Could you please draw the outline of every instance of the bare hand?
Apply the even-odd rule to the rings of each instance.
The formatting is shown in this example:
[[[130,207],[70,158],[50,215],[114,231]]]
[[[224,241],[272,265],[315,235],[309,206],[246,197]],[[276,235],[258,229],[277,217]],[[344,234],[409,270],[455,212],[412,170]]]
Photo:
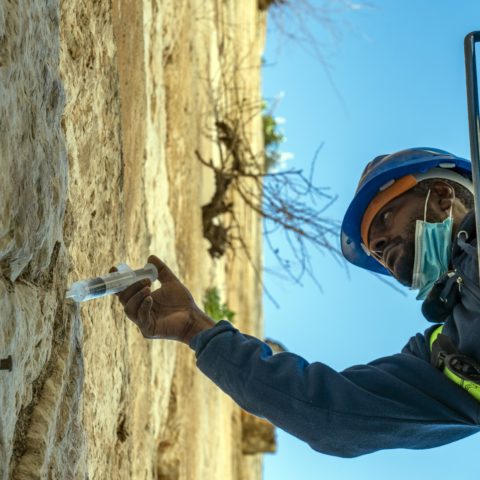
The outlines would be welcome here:
[[[171,339],[183,342],[188,344],[192,337],[204,329],[214,326],[215,322],[198,307],[189,291],[172,272],[167,265],[154,255],[149,255],[148,262],[156,266],[161,287],[153,292],[150,291],[151,282],[147,280],[136,282],[123,291],[116,294],[123,306],[126,316],[137,325],[145,338]],[[116,272],[117,268],[113,267],[108,272]]]

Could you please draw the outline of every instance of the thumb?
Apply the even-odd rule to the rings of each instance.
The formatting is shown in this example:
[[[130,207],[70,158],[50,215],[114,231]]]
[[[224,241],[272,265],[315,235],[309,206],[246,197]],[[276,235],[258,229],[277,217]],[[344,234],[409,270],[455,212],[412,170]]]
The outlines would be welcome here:
[[[174,281],[180,281],[165,263],[158,258],[154,255],[150,255],[147,260],[148,262],[153,264],[156,266],[158,273],[158,280],[163,283]]]

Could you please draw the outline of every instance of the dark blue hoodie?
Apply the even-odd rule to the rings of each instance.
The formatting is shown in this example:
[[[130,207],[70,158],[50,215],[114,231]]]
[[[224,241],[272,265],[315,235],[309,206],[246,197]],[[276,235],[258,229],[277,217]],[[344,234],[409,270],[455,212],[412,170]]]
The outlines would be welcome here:
[[[243,408],[254,415],[266,418],[275,425],[306,442],[316,451],[341,457],[354,457],[384,449],[400,448],[419,449],[431,448],[452,442],[478,432],[480,402],[430,364],[429,336],[437,324],[412,337],[400,353],[378,359],[364,365],[356,365],[339,372],[320,362],[309,363],[300,356],[288,352],[273,354],[269,346],[257,338],[241,333],[227,321],[223,320],[212,328],[198,334],[191,340],[190,347],[195,350],[198,368]],[[452,265],[459,273],[453,277],[444,276],[439,279],[422,306],[422,312],[432,322],[445,322],[443,333],[449,336],[460,351],[480,361],[480,292],[478,280],[474,216],[470,211],[459,227],[462,237],[455,239],[452,250]],[[463,277],[462,289],[458,290],[458,275]],[[449,298],[448,302],[440,301],[439,296]]]

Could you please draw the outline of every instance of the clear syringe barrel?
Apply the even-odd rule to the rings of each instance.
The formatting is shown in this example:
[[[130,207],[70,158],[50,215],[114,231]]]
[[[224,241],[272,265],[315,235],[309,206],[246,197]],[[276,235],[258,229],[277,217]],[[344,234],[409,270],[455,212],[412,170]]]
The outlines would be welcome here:
[[[74,282],[66,294],[66,299],[70,298],[77,302],[80,302],[102,297],[106,295],[114,294],[124,290],[129,286],[144,279],[150,279],[152,283],[157,280],[158,274],[155,264],[147,263],[144,267],[133,271],[127,264],[123,264],[115,265],[118,271],[90,279]]]

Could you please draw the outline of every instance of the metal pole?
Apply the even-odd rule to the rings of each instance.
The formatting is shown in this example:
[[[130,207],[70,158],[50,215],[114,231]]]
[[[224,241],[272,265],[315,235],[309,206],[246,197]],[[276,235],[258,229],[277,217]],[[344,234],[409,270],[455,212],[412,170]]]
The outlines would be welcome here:
[[[474,199],[477,242],[477,251],[479,270],[480,274],[480,152],[480,126],[476,61],[475,48],[475,43],[480,41],[480,30],[466,35],[464,42],[465,54],[466,80],[469,126],[470,145],[474,190]]]

